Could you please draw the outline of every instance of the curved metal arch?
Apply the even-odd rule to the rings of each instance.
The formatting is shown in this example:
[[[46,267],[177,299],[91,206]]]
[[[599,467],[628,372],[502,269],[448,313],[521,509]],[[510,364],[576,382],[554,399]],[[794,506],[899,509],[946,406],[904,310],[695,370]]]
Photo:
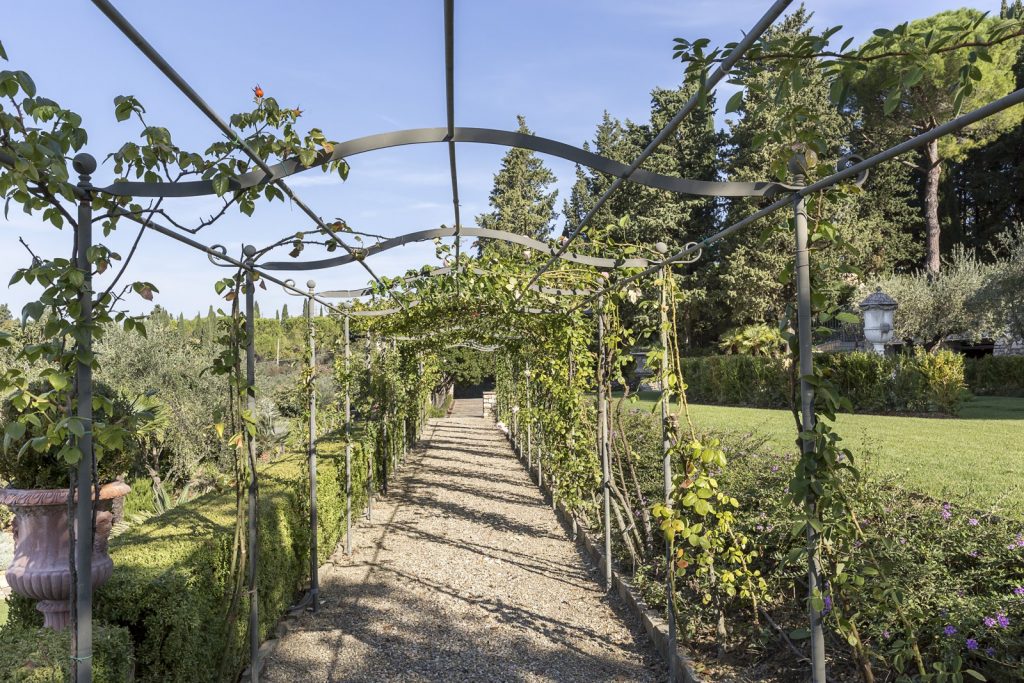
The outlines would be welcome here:
[[[361,258],[411,243],[452,236],[456,233],[455,228],[444,227],[413,232],[382,241],[358,251],[357,255]],[[545,243],[526,236],[504,231],[473,227],[462,227],[460,234],[467,237],[479,237],[518,244],[548,254],[554,254],[555,250]],[[334,258],[311,261],[268,262],[260,264],[261,268],[269,270],[314,270],[339,266],[357,261],[356,256],[345,254]],[[613,259],[583,255],[575,252],[567,252],[559,257],[565,260],[599,268],[646,268],[651,262],[646,259]]]
[[[331,298],[346,299],[372,295],[376,292],[372,286],[359,289],[331,290],[319,292],[320,296]],[[545,294],[560,296],[586,296],[594,293],[594,290],[584,289],[569,289],[531,285],[529,289]],[[416,281],[425,277],[434,277],[446,275],[454,272],[452,267],[440,267],[419,275],[403,278],[404,282]],[[471,268],[472,272],[477,275],[487,275],[487,271],[477,268]]]
[[[516,147],[563,159],[620,178],[624,178],[651,187],[686,195],[725,197],[758,197],[769,196],[792,188],[782,183],[770,182],[738,182],[697,180],[659,174],[642,169],[630,173],[627,165],[568,144],[530,134],[486,128],[456,127],[450,137],[448,129],[439,127],[402,130],[356,138],[337,144],[331,153],[319,155],[310,166],[303,165],[296,156],[270,166],[271,175],[260,169],[233,177],[229,182],[229,191],[239,191],[279,180],[314,167],[367,152],[415,144],[458,142]],[[211,179],[171,183],[155,183],[130,181],[116,182],[98,191],[117,196],[150,197],[190,197],[216,194]]]

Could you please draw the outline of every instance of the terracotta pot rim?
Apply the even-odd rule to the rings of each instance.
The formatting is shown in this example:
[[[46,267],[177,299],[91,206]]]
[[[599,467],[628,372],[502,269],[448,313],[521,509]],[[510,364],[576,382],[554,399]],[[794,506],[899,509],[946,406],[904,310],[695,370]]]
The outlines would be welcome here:
[[[0,504],[11,506],[29,506],[62,505],[67,504],[68,494],[68,489],[28,489],[0,488]],[[98,496],[93,500],[109,500],[119,498],[128,494],[131,488],[127,483],[117,481],[101,485]]]

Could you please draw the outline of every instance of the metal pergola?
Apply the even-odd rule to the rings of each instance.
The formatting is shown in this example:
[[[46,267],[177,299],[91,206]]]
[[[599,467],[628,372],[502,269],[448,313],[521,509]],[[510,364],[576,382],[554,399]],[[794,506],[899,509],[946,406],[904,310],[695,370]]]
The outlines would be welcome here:
[[[255,355],[252,335],[255,278],[260,277],[345,318],[345,364],[350,363],[349,322],[350,317],[400,315],[416,304],[393,296],[391,288],[367,263],[365,257],[416,241],[453,237],[456,267],[431,270],[433,276],[452,275],[458,288],[460,239],[467,236],[502,241],[537,250],[549,258],[522,288],[577,299],[570,307],[557,310],[526,309],[529,313],[565,315],[580,311],[610,293],[673,264],[696,258],[703,250],[770,214],[791,207],[794,214],[802,410],[805,430],[813,429],[814,390],[807,378],[812,374],[810,289],[805,198],[843,181],[863,182],[870,168],[1024,101],[1024,88],[868,158],[844,160],[834,174],[806,186],[800,168],[793,166],[794,183],[763,182],[749,183],[694,180],[652,173],[640,167],[699,103],[701,91],[689,99],[629,166],[564,143],[511,131],[456,127],[454,105],[454,0],[444,0],[444,21],[446,126],[389,132],[345,141],[307,166],[294,157],[269,165],[192,87],[109,0],[91,1],[212,124],[257,166],[256,170],[230,178],[229,192],[274,184],[325,234],[343,248],[344,255],[312,261],[257,262],[255,246],[245,245],[241,259],[230,256],[222,245],[208,245],[133,212],[117,210],[119,216],[204,253],[215,263],[245,272],[245,307],[249,339],[246,362],[250,408],[255,400]],[[444,143],[448,151],[454,226],[407,233],[365,248],[353,247],[302,200],[285,179],[310,168],[358,154],[406,145]],[[463,225],[460,214],[456,143],[478,143],[521,148],[565,159],[615,178],[562,244],[556,247],[518,234]],[[676,193],[696,196],[773,198],[773,202],[717,233],[659,260],[632,258],[611,259],[580,254],[570,248],[605,203],[627,181]],[[92,244],[92,197],[194,197],[215,195],[212,180],[167,183],[118,181],[101,187],[92,183],[97,161],[88,154],[79,154],[72,165],[79,176],[77,187],[79,229],[76,234],[78,266],[87,273],[87,291],[91,292],[90,266],[85,255]],[[77,682],[92,681],[92,624],[91,543],[77,543],[76,548],[77,586]],[[250,466],[249,505],[250,676],[258,682],[259,638],[256,576],[257,556],[256,500],[259,495],[252,438],[247,441]],[[545,287],[540,280],[558,259],[602,269],[642,269],[594,291]],[[377,286],[359,290],[317,290],[312,279],[303,290],[292,281],[274,276],[273,271],[303,271],[328,269],[357,262]],[[721,63],[703,78],[703,94],[711,91],[792,2],[776,0]],[[310,404],[309,445],[311,517],[311,590],[306,603],[317,606],[316,527],[316,445],[314,397]],[[85,456],[79,466],[76,517],[79,530],[91,528],[92,503],[91,486],[92,448],[89,431],[78,443]],[[821,615],[809,607],[812,681],[825,682],[825,649]],[[378,291],[393,298],[392,308],[360,310],[331,303],[328,299],[361,297]],[[91,366],[79,363],[76,378],[81,391],[77,416],[91,421]],[[815,532],[808,524],[808,591],[811,596],[820,584]],[[606,417],[601,413],[597,439],[605,483],[608,479]],[[605,521],[605,573],[611,580],[610,525]],[[92,293],[80,295],[81,307],[90,321]],[[350,495],[350,446],[346,451],[346,498]],[[667,456],[664,462],[667,504],[672,472]],[[674,648],[676,626],[668,609],[669,641]],[[350,429],[350,397],[345,398],[346,432]],[[78,344],[87,352],[92,346],[88,333]],[[488,348],[469,338],[461,343],[477,348]],[[598,335],[603,340],[603,318],[597,315]],[[0,153],[0,164],[12,165],[14,160]],[[608,515],[608,489],[604,486],[604,509]],[[814,445],[804,440],[805,451]],[[351,549],[346,532],[346,553]],[[314,352],[312,332],[308,343]],[[670,670],[676,659],[669,657]]]

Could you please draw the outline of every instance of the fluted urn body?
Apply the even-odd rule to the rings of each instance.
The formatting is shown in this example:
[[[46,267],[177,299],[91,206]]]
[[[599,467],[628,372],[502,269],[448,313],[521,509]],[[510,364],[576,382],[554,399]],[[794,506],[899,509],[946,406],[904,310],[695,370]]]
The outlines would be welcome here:
[[[36,607],[44,616],[44,626],[58,631],[66,628],[70,619],[71,573],[69,565],[68,491],[64,489],[0,489],[0,502],[10,507],[14,513],[14,557],[6,572],[7,581],[14,592],[37,601]],[[131,488],[121,481],[101,486],[96,504],[96,521],[92,560],[92,584],[94,589],[110,579],[114,564],[108,554],[108,542],[111,529],[113,501],[126,495]],[[83,537],[76,528],[76,540]]]

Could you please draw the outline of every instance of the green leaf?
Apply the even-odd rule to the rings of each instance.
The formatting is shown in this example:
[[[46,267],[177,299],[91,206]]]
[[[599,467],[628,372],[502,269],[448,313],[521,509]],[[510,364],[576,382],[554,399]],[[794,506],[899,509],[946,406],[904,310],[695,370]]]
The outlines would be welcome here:
[[[81,420],[77,418],[70,418],[67,423],[68,425],[68,430],[75,436],[79,438],[83,437],[85,433],[85,430]]]
[[[82,459],[83,455],[82,451],[76,446],[68,448],[64,452],[64,458],[68,465],[73,465],[79,463]]]
[[[908,88],[915,86],[922,78],[924,74],[923,68],[919,66],[916,66],[903,74],[902,79],[902,83],[903,87]]]
[[[726,113],[731,113],[739,110],[743,103],[743,91],[741,90],[733,94],[728,101],[725,109]]]
[[[966,669],[962,672],[979,681],[987,681],[987,679],[979,672],[975,670],[971,669]]]
[[[6,435],[13,439],[19,439],[25,434],[26,428],[24,424],[15,421],[8,424],[5,430]]]
[[[859,316],[853,313],[849,312],[840,312],[835,315],[835,319],[845,323],[856,324],[860,322]]]
[[[222,196],[229,190],[229,177],[224,175],[213,177],[212,182],[212,188],[217,196]]]
[[[883,111],[886,116],[890,115],[900,104],[902,97],[902,89],[898,86],[891,90],[885,100],[883,107]]]

